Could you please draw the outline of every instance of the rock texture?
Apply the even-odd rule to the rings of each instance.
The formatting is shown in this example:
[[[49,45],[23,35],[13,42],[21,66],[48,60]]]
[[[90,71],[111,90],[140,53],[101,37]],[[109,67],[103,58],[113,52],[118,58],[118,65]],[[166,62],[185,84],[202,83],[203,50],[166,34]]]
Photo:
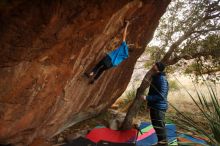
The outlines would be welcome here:
[[[151,39],[161,17],[170,1],[168,0],[146,0],[142,1],[136,0],[48,0],[2,0],[0,4],[0,143],[10,143],[22,145],[27,145],[37,138],[50,138],[72,125],[96,115],[104,111],[122,94],[130,80],[136,60],[142,53],[146,45]],[[128,29],[127,42],[133,50],[128,59],[116,68],[113,68],[104,73],[98,81],[94,85],[89,85],[87,80],[81,75],[86,71],[90,70],[107,52],[113,49],[120,44],[123,27],[124,19],[131,19],[131,24]]]

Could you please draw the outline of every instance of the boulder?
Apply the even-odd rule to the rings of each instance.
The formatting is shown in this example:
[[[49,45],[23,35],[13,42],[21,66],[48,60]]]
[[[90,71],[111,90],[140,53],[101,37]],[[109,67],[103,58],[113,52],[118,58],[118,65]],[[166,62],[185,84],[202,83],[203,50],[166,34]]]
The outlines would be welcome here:
[[[27,146],[35,139],[41,138],[48,139],[56,135],[65,129],[79,122],[92,117],[104,111],[112,105],[115,101],[125,90],[129,82],[137,59],[144,51],[147,43],[152,39],[154,31],[158,25],[160,17],[163,15],[170,0],[73,0],[2,0],[0,3],[0,96],[0,144],[10,144],[22,143]],[[108,70],[92,85],[88,84],[88,80],[82,74],[88,72],[107,52],[116,48],[121,42],[125,19],[130,20],[130,25],[128,29],[127,42],[132,50],[129,55],[129,58],[117,67]]]

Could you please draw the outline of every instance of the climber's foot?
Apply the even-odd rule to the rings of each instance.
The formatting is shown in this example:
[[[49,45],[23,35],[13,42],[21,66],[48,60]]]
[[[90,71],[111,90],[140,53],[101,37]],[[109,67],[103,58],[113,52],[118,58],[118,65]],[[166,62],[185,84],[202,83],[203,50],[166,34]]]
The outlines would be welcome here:
[[[94,84],[95,80],[91,80],[89,83],[90,85]]]
[[[85,77],[90,78],[91,77],[90,74],[86,73],[84,73],[84,75]]]
[[[89,75],[90,77],[94,75],[94,72],[91,72]]]

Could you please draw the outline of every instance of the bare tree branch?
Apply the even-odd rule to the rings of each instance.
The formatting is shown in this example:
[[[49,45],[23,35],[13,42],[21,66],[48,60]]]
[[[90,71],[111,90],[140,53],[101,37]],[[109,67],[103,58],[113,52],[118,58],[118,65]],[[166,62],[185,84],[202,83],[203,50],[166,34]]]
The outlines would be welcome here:
[[[150,59],[147,59],[143,60],[139,60],[136,62],[145,62],[150,61]]]
[[[182,59],[187,60],[189,60],[203,56],[205,57],[210,55],[210,52],[206,51],[202,52],[197,52],[193,54],[192,53],[190,54],[181,54],[172,59],[168,60],[167,63],[168,65],[172,65],[177,63],[178,61]]]
[[[213,31],[217,31],[220,30],[220,27],[215,27],[217,28],[212,28],[204,30],[195,31],[192,33],[205,33]]]
[[[195,75],[208,74],[210,74],[215,73],[220,71],[220,67],[216,68],[210,69],[208,69],[204,71],[203,69],[201,72],[195,72]]]
[[[144,67],[140,67],[136,68],[133,69],[137,70],[142,69],[147,69]]]
[[[206,20],[210,19],[214,19],[215,18],[220,17],[220,13],[216,13],[218,14],[206,16],[205,18]]]
[[[196,28],[200,27],[202,23],[211,18],[209,16],[208,18],[208,13],[205,13],[207,14],[198,21],[188,30],[175,42],[171,45],[168,51],[165,55],[163,59],[161,61],[165,63],[166,65],[166,60],[167,62],[174,51],[182,42],[191,36],[194,32]]]

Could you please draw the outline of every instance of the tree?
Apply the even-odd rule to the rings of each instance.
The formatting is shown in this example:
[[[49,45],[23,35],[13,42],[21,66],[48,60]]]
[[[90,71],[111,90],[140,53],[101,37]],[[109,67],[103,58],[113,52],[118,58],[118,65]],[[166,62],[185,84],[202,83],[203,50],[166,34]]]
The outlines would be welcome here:
[[[219,74],[220,68],[219,63],[220,65],[220,36],[215,34],[211,34],[213,35],[210,35],[205,39],[191,44],[187,49],[187,50],[191,50],[196,47],[200,52],[198,53],[195,52],[191,54],[193,55],[189,55],[185,54],[188,52],[184,51],[186,52],[181,54],[183,54],[180,58],[184,58],[189,59],[194,58],[191,62],[184,65],[185,68],[184,73],[188,74],[193,75],[196,80],[203,79],[205,79],[201,77],[201,74],[206,74],[206,79],[207,79],[215,83],[215,82],[220,80],[220,76]],[[179,58],[175,58],[178,59],[180,59]]]
[[[220,24],[219,20],[220,16],[220,0],[178,0],[172,2],[169,6],[166,14],[162,18],[159,26],[155,36],[159,40],[160,44],[159,47],[161,51],[161,56],[164,56],[160,60],[168,66],[173,65],[177,63],[183,59],[188,60],[193,59],[197,57],[205,57],[213,55],[212,51],[207,51],[205,44],[200,42],[205,42],[214,37],[219,37]],[[151,77],[153,73],[152,67],[146,74],[142,82],[137,91],[136,96],[127,113],[122,125],[122,129],[127,129],[131,128],[133,118],[136,114],[142,102],[140,96],[144,94],[145,89],[150,86]],[[218,52],[219,44],[218,45],[215,50]]]

